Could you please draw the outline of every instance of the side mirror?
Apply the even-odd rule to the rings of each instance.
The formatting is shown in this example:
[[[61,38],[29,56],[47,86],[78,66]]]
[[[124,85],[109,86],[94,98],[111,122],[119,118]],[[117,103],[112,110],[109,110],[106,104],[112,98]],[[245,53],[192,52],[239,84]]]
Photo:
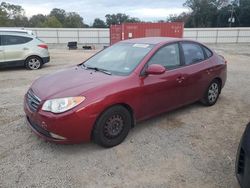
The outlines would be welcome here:
[[[149,74],[154,75],[158,75],[162,74],[166,72],[166,68],[164,66],[157,64],[153,64],[149,65],[145,72],[149,75]]]

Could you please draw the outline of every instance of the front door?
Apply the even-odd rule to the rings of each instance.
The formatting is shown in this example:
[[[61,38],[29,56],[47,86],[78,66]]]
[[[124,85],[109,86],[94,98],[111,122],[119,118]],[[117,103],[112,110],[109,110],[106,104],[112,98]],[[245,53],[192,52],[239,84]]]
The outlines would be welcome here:
[[[182,76],[182,64],[179,45],[178,43],[173,43],[175,44],[170,44],[163,47],[158,50],[148,62],[146,66],[153,64],[159,64],[167,68],[166,72],[160,75],[148,75],[140,77],[140,90],[143,94],[141,101],[142,102],[141,107],[141,116],[147,118],[152,116],[175,108],[181,105],[183,102],[181,98],[184,90],[183,90],[185,83],[185,79],[183,74]]]

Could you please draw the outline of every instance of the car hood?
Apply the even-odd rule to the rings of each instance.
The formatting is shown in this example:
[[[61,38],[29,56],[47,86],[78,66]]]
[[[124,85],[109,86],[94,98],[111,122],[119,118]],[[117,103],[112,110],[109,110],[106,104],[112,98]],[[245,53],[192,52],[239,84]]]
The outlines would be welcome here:
[[[123,78],[122,76],[110,75],[92,70],[86,70],[79,66],[76,67],[57,72],[53,74],[44,76],[38,79],[32,84],[31,88],[36,95],[42,100],[56,98],[70,97],[82,95],[87,91],[96,87],[100,86],[104,86],[110,83],[115,82]]]

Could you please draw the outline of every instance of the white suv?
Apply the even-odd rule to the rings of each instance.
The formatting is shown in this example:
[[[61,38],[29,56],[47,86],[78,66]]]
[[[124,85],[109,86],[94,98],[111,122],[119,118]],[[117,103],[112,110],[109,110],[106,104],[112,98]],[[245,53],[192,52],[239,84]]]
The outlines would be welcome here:
[[[0,67],[20,66],[24,66],[28,69],[35,70],[41,68],[43,64],[50,62],[50,58],[48,50],[48,46],[42,41],[35,36],[27,34],[22,33],[6,32],[1,32],[0,30]]]

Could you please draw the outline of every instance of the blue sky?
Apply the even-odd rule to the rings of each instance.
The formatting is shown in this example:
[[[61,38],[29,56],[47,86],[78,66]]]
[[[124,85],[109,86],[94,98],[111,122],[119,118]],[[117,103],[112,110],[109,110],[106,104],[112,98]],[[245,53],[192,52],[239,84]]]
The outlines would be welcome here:
[[[185,0],[144,0],[140,1],[136,0],[83,0],[79,1],[75,0],[28,0],[6,0],[6,2],[13,4],[18,4],[22,6],[25,10],[27,16],[29,17],[35,14],[41,13],[44,14],[48,14],[52,8],[62,8],[68,12],[73,11],[79,13],[84,19],[84,23],[91,24],[95,18],[105,19],[105,15],[109,13],[119,13],[117,12],[125,13],[133,17],[137,17],[143,20],[148,21],[155,21],[161,19],[165,19],[168,15],[173,14],[179,14],[184,11],[188,11],[188,9],[182,6]]]

